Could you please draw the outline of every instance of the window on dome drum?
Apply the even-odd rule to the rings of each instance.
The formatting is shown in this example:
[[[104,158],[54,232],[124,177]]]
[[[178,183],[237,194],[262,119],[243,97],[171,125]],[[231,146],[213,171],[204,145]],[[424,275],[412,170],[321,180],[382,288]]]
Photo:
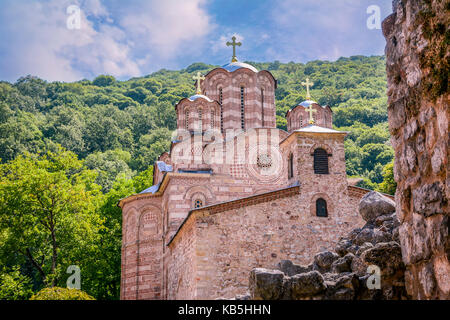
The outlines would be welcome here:
[[[215,121],[215,111],[213,110],[211,110],[211,129],[214,129]]]
[[[202,110],[200,109],[198,110],[199,126],[199,131],[202,131]]]
[[[261,88],[261,104],[262,120],[262,127],[264,127],[264,89]]]
[[[194,202],[194,208],[199,208],[203,206],[203,201],[200,199],[196,199]]]
[[[321,148],[319,148],[314,150],[314,173],[317,174],[329,174],[328,157],[327,151]]]
[[[185,111],[185,129],[188,130],[189,130],[189,111]]]
[[[241,128],[244,129],[245,129],[245,115],[244,98],[244,88],[245,87],[241,86],[240,91],[241,115]]]
[[[289,179],[293,177],[293,155],[292,152],[289,156],[288,161],[288,177]]]
[[[219,96],[220,112],[220,122],[221,130],[223,133],[223,106],[222,108],[223,100],[223,92],[222,88],[219,88]]]
[[[320,198],[316,200],[316,216],[321,217],[328,217],[327,205],[326,201],[322,198]]]
[[[300,125],[300,129],[303,125],[303,117],[301,113],[299,119]]]

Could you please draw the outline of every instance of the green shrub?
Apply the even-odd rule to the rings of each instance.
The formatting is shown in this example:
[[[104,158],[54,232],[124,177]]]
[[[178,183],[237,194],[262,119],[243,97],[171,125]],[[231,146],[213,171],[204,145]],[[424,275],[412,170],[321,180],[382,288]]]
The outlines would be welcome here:
[[[82,291],[77,289],[73,289],[57,287],[51,288],[45,288],[40,291],[31,297],[30,300],[95,300],[93,297]]]

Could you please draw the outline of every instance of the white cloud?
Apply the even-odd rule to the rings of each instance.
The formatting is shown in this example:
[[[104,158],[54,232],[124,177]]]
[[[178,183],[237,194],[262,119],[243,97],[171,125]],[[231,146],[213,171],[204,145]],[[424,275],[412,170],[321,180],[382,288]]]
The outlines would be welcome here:
[[[203,0],[174,1],[133,1],[121,1],[81,0],[49,0],[44,2],[7,0],[2,6],[0,32],[2,39],[0,46],[0,79],[15,81],[18,77],[28,74],[36,75],[47,80],[72,81],[84,78],[91,78],[99,74],[109,74],[121,78],[136,76],[153,69],[156,65],[186,51],[199,50],[203,39],[212,28],[207,12],[202,8]],[[67,7],[74,4],[79,5],[81,12],[81,29],[68,30],[66,23],[68,16],[66,12]]]
[[[236,42],[240,42],[242,43],[244,39],[245,39],[243,35],[236,33],[228,33],[225,35],[221,35],[218,40],[216,40],[211,42],[211,49],[213,53],[216,53],[225,49],[229,47],[225,44],[228,42],[231,42],[232,36],[236,37]],[[231,50],[230,53],[231,55]]]
[[[372,52],[374,47],[384,47],[384,40],[380,32],[373,32],[367,29],[366,24],[367,15],[366,10],[368,5],[373,4],[373,0],[342,0],[338,1],[320,0],[281,0],[272,14],[272,20],[276,26],[276,35],[279,45],[277,53],[277,59],[286,60],[308,61],[313,59],[334,60],[342,56],[347,56]],[[390,4],[390,0],[383,0],[378,3],[385,8],[386,4]],[[378,54],[383,54],[381,50]],[[385,14],[390,13],[386,10]]]

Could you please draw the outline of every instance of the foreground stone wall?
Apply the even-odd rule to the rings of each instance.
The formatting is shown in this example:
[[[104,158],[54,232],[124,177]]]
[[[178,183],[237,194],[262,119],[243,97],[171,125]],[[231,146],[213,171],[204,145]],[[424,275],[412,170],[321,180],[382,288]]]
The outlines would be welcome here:
[[[377,192],[370,192],[363,197],[359,205],[359,213],[366,223],[363,227],[354,229],[344,237],[340,239],[333,251],[323,251],[314,255],[313,262],[308,265],[298,265],[289,260],[282,260],[274,271],[263,268],[255,268],[250,273],[248,294],[234,297],[238,300],[248,299],[265,300],[305,300],[309,299],[318,300],[387,300],[410,299],[405,290],[404,275],[405,267],[402,261],[401,250],[398,240],[398,230],[399,222],[395,213],[395,202]]]
[[[448,49],[450,10],[450,2],[442,0],[394,0],[393,5],[393,14],[386,18],[383,24],[383,32],[387,40],[386,51],[388,86],[388,110],[391,141],[395,151],[394,175],[398,185],[396,196],[397,215],[402,224],[399,231],[403,260],[407,267],[405,276],[408,293],[417,299],[450,299],[450,294],[449,193],[448,161],[449,153],[449,105],[448,82],[450,53]]]

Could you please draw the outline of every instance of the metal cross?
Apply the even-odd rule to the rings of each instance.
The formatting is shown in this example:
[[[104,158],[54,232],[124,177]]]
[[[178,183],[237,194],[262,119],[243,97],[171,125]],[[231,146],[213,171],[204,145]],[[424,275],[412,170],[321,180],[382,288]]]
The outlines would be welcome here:
[[[240,42],[236,42],[236,38],[234,35],[232,38],[232,42],[227,42],[226,45],[229,46],[233,46],[233,51],[232,62],[236,62],[238,61],[236,57],[236,46],[241,46],[242,43]]]
[[[205,77],[201,75],[200,71],[199,73],[198,71],[196,76],[193,76],[193,79],[197,81],[197,89],[196,94],[202,94],[201,85],[200,86],[200,81],[205,79]]]
[[[306,98],[308,100],[312,99],[311,98],[309,89],[311,88],[309,87],[314,85],[314,83],[309,81],[309,78],[306,78],[306,82],[304,82],[300,83],[304,86],[306,86],[307,91]]]
[[[309,119],[309,124],[314,124],[315,122],[314,118],[313,117],[313,113],[315,113],[318,111],[312,108],[312,104],[310,104],[308,109],[307,107],[306,110],[309,114],[310,118]]]

